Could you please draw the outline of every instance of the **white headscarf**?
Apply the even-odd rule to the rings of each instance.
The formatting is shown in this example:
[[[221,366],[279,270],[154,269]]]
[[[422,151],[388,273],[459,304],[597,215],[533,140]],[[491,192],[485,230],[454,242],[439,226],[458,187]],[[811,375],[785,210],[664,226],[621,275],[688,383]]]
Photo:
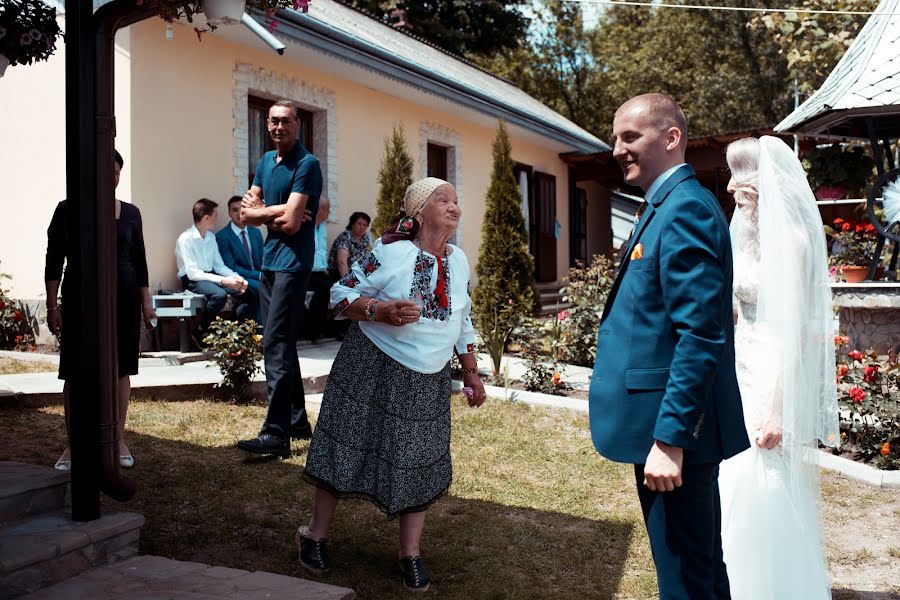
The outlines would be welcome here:
[[[412,217],[422,209],[426,203],[428,199],[439,187],[451,184],[445,180],[433,177],[427,177],[413,183],[407,189],[403,201],[403,208],[406,215]]]

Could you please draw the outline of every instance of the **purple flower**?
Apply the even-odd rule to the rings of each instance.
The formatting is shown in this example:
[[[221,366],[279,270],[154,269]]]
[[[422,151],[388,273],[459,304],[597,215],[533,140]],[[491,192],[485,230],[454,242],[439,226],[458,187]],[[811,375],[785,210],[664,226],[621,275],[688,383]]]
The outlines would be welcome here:
[[[41,39],[42,35],[37,29],[30,29],[29,34],[35,42]]]
[[[31,36],[27,33],[24,33],[20,38],[20,43],[23,45],[30,45],[33,41]]]

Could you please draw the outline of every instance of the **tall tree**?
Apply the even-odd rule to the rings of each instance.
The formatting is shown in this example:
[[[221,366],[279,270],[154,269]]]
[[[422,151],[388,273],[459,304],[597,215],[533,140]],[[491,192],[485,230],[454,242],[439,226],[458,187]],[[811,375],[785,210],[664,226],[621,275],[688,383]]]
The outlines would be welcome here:
[[[377,180],[379,185],[379,190],[376,202],[376,214],[371,228],[376,236],[380,236],[384,229],[395,221],[399,212],[406,189],[412,183],[413,159],[408,149],[403,124],[395,125],[390,136],[386,137],[384,141],[384,152]]]
[[[476,270],[478,282],[472,297],[477,328],[484,338],[490,335],[490,331],[500,329],[508,332],[519,318],[530,314],[534,306],[534,260],[529,251],[524,219],[520,205],[519,190],[513,172],[514,163],[511,158],[511,147],[505,123],[501,119],[493,144],[493,166],[490,184],[485,199],[485,210],[482,222],[482,238]]]
[[[747,27],[749,13],[628,6],[615,6],[605,10],[595,28],[585,30],[578,4],[551,0],[538,10],[538,26],[528,46],[480,62],[484,67],[522,87],[527,92],[600,137],[607,137],[615,108],[633,95],[656,90],[670,95],[683,104],[691,123],[691,136],[775,124],[789,108],[790,87],[784,58],[770,34]],[[743,6],[765,7],[770,0],[733,0]],[[714,0],[692,0],[693,4],[705,2],[712,4]]]
[[[789,12],[784,14],[774,13],[754,18],[751,22],[752,29],[762,30],[773,38],[787,62],[789,77],[797,80],[800,93],[807,96],[818,89],[843,55],[867,20],[869,16],[854,14],[834,14]],[[851,11],[861,12],[874,11],[879,4],[879,0],[803,0],[797,8],[818,10]]]
[[[489,56],[501,51],[513,49],[520,46],[525,40],[529,22],[522,10],[531,3],[520,0],[481,0],[477,1],[443,0],[340,0],[347,4],[364,10],[387,21],[395,8],[405,10],[410,32],[450,52],[464,56]]]

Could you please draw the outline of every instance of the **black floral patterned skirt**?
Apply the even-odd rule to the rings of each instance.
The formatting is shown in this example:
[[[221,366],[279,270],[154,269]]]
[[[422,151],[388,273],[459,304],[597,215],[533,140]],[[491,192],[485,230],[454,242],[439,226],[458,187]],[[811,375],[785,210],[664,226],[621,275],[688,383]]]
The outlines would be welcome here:
[[[371,501],[391,518],[404,513],[423,511],[449,489],[452,479],[450,448],[451,419],[450,412],[451,385],[449,363],[438,373],[423,374],[404,367],[376,347],[354,322],[335,360],[326,387],[316,427],[308,453],[303,479],[341,498],[361,498]]]

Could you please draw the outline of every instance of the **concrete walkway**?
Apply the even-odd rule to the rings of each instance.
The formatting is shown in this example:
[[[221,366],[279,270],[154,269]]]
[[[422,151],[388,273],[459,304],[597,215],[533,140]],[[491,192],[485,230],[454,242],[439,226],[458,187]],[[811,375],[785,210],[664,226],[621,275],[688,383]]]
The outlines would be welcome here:
[[[178,561],[156,556],[141,556],[104,567],[93,569],[67,580],[23,597],[27,600],[241,600],[247,599],[320,600],[351,600],[356,597],[352,590],[313,581],[260,571],[253,572],[198,563]]]
[[[206,355],[199,353],[182,354],[174,352],[148,354],[139,360],[139,374],[132,377],[132,391],[135,396],[175,400],[183,400],[209,395],[221,378],[219,371]],[[55,372],[0,375],[0,403],[7,399],[26,399],[36,401],[57,401],[62,392],[62,383]],[[335,357],[340,347],[340,342],[329,341],[323,343],[298,345],[298,355],[306,393],[315,394],[323,391]],[[561,364],[563,380],[572,388],[587,390],[592,376],[590,368]],[[507,371],[510,379],[521,380],[527,369],[525,361],[515,356],[504,356],[501,371]],[[527,401],[533,396],[546,395],[488,386],[489,397]],[[49,362],[58,365],[58,356],[2,351],[0,357],[20,360]],[[492,364],[488,354],[479,354],[478,365],[482,374],[491,374]],[[256,393],[263,395],[265,378],[261,370],[254,378]],[[569,407],[567,402],[554,401],[547,405]],[[575,403],[585,403],[580,400],[568,399]],[[549,395],[550,400],[561,398]]]

